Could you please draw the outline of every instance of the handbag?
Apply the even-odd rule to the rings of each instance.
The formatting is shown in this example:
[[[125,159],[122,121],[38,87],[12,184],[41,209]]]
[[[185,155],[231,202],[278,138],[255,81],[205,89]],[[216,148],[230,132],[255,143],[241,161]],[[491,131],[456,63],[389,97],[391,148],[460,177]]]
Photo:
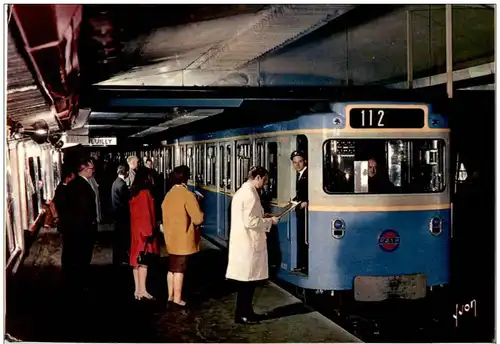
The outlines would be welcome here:
[[[137,258],[137,263],[140,265],[144,265],[149,266],[155,263],[155,262],[158,257],[158,255],[152,252],[148,252],[147,249],[148,244],[152,244],[154,240],[154,235],[152,235],[146,239],[145,243],[144,248],[139,254]]]

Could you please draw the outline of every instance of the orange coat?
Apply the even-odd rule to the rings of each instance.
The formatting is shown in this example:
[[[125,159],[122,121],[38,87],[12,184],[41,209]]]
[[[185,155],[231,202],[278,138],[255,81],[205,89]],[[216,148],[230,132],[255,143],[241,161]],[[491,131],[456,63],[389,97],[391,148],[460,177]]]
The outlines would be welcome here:
[[[167,250],[169,254],[178,255],[189,255],[200,251],[200,234],[199,229],[195,228],[203,223],[204,215],[200,208],[197,200],[194,194],[184,185],[175,185],[166,195],[162,204],[163,226],[163,230],[165,238]]]

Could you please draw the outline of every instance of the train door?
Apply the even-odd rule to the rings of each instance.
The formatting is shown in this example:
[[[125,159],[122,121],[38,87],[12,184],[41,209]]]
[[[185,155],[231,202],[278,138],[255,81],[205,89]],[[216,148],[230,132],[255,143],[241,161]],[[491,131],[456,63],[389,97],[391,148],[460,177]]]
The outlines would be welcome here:
[[[217,223],[217,235],[226,241],[229,237],[229,225],[230,227],[229,218],[230,207],[231,179],[231,155],[232,151],[230,142],[223,142],[218,145],[219,152],[218,156],[219,162],[218,164],[219,168],[219,186],[217,194],[217,212],[218,216]]]
[[[308,274],[309,259],[308,206],[303,208],[299,205],[294,213],[291,214],[292,252],[295,259],[291,259],[295,267],[291,270],[295,273]],[[306,135],[298,135],[296,138],[296,150],[300,154],[292,159],[291,163],[292,167],[291,172],[291,180],[295,187],[295,194],[292,194],[292,199],[297,197],[300,200],[308,199],[308,170],[307,172],[308,141]]]

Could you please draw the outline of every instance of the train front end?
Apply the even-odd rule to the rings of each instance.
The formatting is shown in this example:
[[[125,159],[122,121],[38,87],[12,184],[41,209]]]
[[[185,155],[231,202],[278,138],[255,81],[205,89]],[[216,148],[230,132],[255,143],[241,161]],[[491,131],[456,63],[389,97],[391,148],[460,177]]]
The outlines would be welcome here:
[[[335,104],[333,114],[325,115],[324,121],[332,129],[310,142],[321,149],[311,154],[309,163],[311,167],[309,186],[311,197],[308,213],[309,267],[308,278],[302,281],[302,287],[348,294],[352,300],[365,303],[392,300],[424,300],[432,288],[439,288],[449,283],[449,260],[451,221],[449,160],[449,131],[445,117],[432,112],[432,108],[424,104],[358,104]]]

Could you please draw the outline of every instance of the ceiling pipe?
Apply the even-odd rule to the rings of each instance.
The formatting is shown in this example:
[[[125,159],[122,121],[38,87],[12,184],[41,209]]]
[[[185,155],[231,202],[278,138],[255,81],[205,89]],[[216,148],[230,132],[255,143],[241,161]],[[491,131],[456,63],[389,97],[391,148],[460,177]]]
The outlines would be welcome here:
[[[12,17],[21,36],[23,47],[29,57],[29,63],[34,67],[38,81],[54,106],[56,116],[62,129],[69,129],[71,119],[78,104],[77,88],[79,75],[78,44],[79,31],[82,19],[82,5],[68,5],[64,4],[46,5],[31,5],[17,4],[11,8]]]

